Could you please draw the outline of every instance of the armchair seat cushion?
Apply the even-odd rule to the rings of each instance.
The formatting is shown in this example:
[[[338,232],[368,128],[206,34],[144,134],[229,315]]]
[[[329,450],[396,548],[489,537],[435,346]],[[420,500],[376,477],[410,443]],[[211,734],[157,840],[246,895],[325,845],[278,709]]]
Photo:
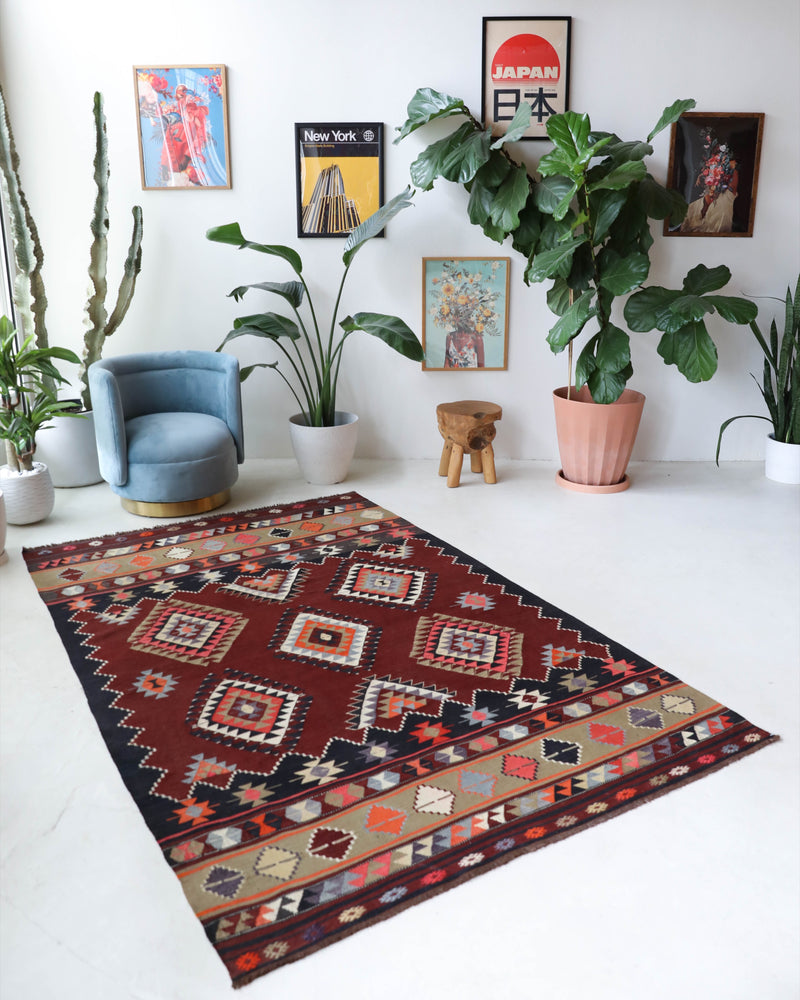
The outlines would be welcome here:
[[[236,444],[227,424],[217,417],[202,413],[189,412],[148,413],[126,420],[125,426],[128,448],[128,477],[125,485],[115,488],[120,496],[147,502],[181,502],[216,493],[228,488],[238,477]]]

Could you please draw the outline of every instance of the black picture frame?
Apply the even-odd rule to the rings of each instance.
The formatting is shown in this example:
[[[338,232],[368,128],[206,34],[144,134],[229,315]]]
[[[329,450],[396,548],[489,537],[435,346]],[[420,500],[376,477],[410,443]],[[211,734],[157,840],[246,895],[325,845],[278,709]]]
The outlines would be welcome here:
[[[667,187],[678,191],[690,205],[687,216],[680,224],[665,219],[663,230],[665,236],[698,237],[753,237],[760,158],[765,117],[765,113],[715,113],[694,111],[685,113],[672,125]]]
[[[548,118],[569,109],[570,56],[572,25],[572,17],[509,17],[483,17],[482,54],[482,96],[481,103],[484,125],[491,130],[494,137],[502,136],[523,99],[532,105],[533,113],[530,129],[520,138],[524,140],[547,140],[546,126]]]
[[[353,229],[380,208],[384,201],[384,124],[375,122],[345,123],[307,123],[295,123],[297,218],[297,233],[299,238],[346,238]]]

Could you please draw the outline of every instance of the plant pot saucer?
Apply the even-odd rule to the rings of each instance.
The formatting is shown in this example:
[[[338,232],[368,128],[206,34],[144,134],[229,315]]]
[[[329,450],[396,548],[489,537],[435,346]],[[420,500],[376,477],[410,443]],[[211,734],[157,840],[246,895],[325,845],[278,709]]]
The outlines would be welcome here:
[[[580,483],[571,481],[565,478],[563,470],[559,470],[555,477],[557,484],[563,488],[578,492],[598,494],[609,494],[622,492],[630,487],[630,480],[627,473],[619,483],[607,485],[596,485]]]

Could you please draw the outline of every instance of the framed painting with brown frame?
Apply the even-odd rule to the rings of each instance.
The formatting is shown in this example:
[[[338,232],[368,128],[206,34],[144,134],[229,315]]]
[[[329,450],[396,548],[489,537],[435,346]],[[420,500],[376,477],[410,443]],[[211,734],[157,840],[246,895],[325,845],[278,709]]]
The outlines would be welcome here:
[[[546,126],[550,116],[567,110],[569,106],[569,74],[571,30],[571,17],[484,17],[482,52],[482,111],[484,124],[496,138],[503,135],[523,100],[532,106],[531,124],[521,139],[547,139]]]
[[[227,81],[225,65],[179,65],[168,67],[133,67],[137,106],[139,146],[143,190],[231,189],[231,180],[227,114]]]
[[[383,123],[295,123],[296,172],[297,176],[297,237],[345,237],[382,206],[384,196],[383,171]]]
[[[423,297],[422,342],[424,353],[422,368],[427,371],[452,370],[506,370],[508,365],[508,314],[510,258],[452,257],[425,257],[423,261]]]
[[[672,127],[668,179],[667,186],[683,195],[689,206],[685,219],[679,224],[673,224],[668,218],[664,223],[664,236],[704,236],[749,237],[753,235],[760,156],[765,115],[761,113],[721,113],[685,112]]]

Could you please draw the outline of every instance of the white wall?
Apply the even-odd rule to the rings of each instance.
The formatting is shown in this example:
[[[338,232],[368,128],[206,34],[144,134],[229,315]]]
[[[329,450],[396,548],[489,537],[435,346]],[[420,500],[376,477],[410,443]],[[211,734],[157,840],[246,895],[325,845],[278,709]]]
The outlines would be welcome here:
[[[238,219],[250,239],[294,245],[301,251],[313,290],[324,296],[338,282],[341,244],[334,240],[296,240],[293,122],[381,120],[387,124],[386,196],[406,186],[409,164],[432,133],[392,146],[391,137],[417,87],[432,86],[463,98],[476,110],[480,101],[481,16],[535,13],[515,0],[383,0],[268,2],[261,0],[120,5],[101,0],[5,0],[0,10],[0,70],[20,152],[22,180],[45,247],[51,341],[79,349],[88,257],[93,139],[91,105],[94,89],[104,93],[110,138],[112,244],[110,281],[115,286],[127,244],[131,204],[144,209],[143,268],[132,309],[105,354],[170,347],[216,348],[239,309],[225,294],[240,282],[288,279],[279,262],[206,242],[204,232],[211,226]],[[698,262],[731,266],[731,291],[781,296],[800,271],[800,207],[798,203],[800,6],[793,0],[643,3],[632,0],[550,0],[543,13],[573,16],[571,107],[591,114],[594,126],[634,139],[646,135],[664,107],[678,97],[695,97],[699,111],[764,111],[767,115],[753,239],[656,239],[651,282],[673,283]],[[512,458],[553,458],[556,452],[549,390],[565,381],[564,357],[553,358],[543,338],[552,322],[543,286],[525,287],[522,258],[490,242],[466,221],[466,195],[452,185],[439,185],[391,224],[388,237],[365,248],[353,269],[344,309],[396,312],[420,332],[422,256],[507,254],[513,258],[508,372],[427,373],[368,338],[350,340],[339,403],[362,415],[360,456],[434,457],[440,446],[433,413],[437,401],[486,397],[505,407],[495,450]],[[229,191],[141,191],[132,65],[214,64],[227,64],[233,189]],[[719,423],[730,414],[763,410],[749,371],[760,372],[760,357],[749,330],[711,321],[710,329],[720,348],[720,370],[711,383],[694,387],[662,364],[648,335],[635,337],[633,383],[649,398],[635,458],[712,459]],[[243,386],[248,453],[255,458],[289,455],[286,418],[296,407],[277,376],[263,371]],[[742,420],[727,432],[725,458],[762,458],[764,423]],[[669,152],[668,132],[656,138],[651,170],[663,181]],[[242,345],[242,361],[265,359],[264,348]],[[527,142],[520,150],[527,160],[541,155],[546,146]]]

